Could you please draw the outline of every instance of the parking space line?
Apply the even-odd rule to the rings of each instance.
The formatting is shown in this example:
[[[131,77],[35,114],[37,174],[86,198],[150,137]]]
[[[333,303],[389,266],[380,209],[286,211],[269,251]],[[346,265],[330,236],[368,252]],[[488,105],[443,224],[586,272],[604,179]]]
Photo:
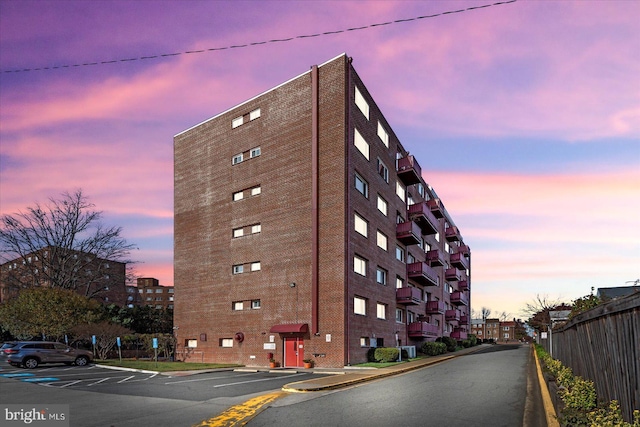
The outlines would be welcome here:
[[[105,377],[107,378],[104,378],[93,383],[88,384],[87,386],[92,386],[98,384],[99,384],[112,378],[108,377]]]
[[[135,378],[135,374],[134,376],[130,376],[125,378],[122,380],[118,381],[118,384],[123,383],[127,381],[132,378]]]
[[[182,380],[170,382],[165,382],[165,384],[175,384],[193,382],[207,381],[223,379],[228,378],[235,378],[247,376],[255,376],[255,372],[250,374],[235,375],[227,376],[215,377],[207,378],[203,378],[186,380]]]
[[[214,385],[213,388],[217,388],[231,386],[242,384],[257,382],[276,380],[279,380],[283,378],[281,377],[275,377],[273,378],[265,378],[261,379],[238,382],[226,384]],[[302,373],[301,373],[299,374],[293,374],[288,377],[289,378],[296,376],[307,375]]]
[[[76,381],[70,382],[70,383],[58,386],[58,388],[63,388],[77,384],[82,382],[82,380],[78,380]]]

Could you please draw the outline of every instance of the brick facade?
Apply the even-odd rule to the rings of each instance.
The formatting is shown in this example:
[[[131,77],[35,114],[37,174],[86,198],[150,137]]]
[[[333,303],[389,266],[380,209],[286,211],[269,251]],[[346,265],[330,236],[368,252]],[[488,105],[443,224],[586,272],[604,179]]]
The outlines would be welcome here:
[[[176,293],[174,319],[179,353],[183,359],[265,365],[270,354],[283,365],[300,365],[302,357],[314,359],[317,366],[339,366],[363,362],[372,343],[396,346],[396,334],[401,345],[414,345],[448,334],[464,340],[469,327],[470,253],[458,232],[446,238],[446,228],[456,226],[440,204],[441,219],[435,221],[438,234],[417,235],[421,245],[396,240],[397,219],[408,221],[407,202],[437,201],[437,194],[419,177],[420,183],[405,186],[405,200],[396,195],[396,182],[403,182],[396,171],[396,160],[409,157],[345,55],[340,56],[175,136],[174,141],[175,181],[175,283]],[[407,277],[407,261],[426,262],[425,249],[439,251],[444,266],[433,266],[436,284],[426,286]],[[403,286],[419,288],[419,298],[408,304],[396,302],[397,277]],[[409,336],[408,320],[428,322],[430,333]],[[441,314],[426,314],[425,299],[441,302]],[[368,119],[355,103],[356,86],[369,108]],[[368,160],[354,144],[357,132],[368,145]],[[365,314],[354,314],[355,297],[365,300]],[[365,196],[356,189],[356,174],[369,185]],[[453,268],[449,253],[464,253],[462,264]],[[444,280],[447,267],[459,272],[460,280]],[[366,226],[366,237],[356,231],[356,213]],[[386,251],[377,245],[378,231],[388,238]],[[386,285],[376,283],[377,269],[386,272]],[[354,257],[364,261],[364,271],[354,272]],[[457,312],[457,320],[445,321],[444,309]],[[386,216],[378,208],[379,195],[388,203]],[[388,148],[377,131],[383,127],[388,135]],[[396,322],[396,308],[402,311],[402,321]],[[402,252],[403,261],[396,259],[396,247]],[[455,300],[449,296],[458,291],[463,295]],[[300,356],[291,358],[294,345]]]

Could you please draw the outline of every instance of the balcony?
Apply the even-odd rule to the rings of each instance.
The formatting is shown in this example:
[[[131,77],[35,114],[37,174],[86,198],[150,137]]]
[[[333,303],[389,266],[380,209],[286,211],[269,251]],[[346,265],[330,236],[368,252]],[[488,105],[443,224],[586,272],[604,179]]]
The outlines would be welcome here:
[[[422,293],[419,288],[411,287],[396,288],[396,302],[399,304],[412,305],[416,305],[421,303],[422,297]]]
[[[397,224],[396,234],[396,238],[402,243],[406,245],[414,245],[418,244],[421,240],[421,231],[419,226],[415,222],[411,221],[400,223]]]
[[[445,279],[451,281],[460,281],[462,277],[461,272],[455,268],[447,268],[445,272]]]
[[[427,201],[427,204],[430,210],[435,217],[440,219],[444,217],[444,208],[440,199],[436,198],[435,199],[431,199]]]
[[[461,314],[459,310],[453,309],[455,310],[446,310],[445,313],[445,320],[448,321],[459,321],[460,319]]]
[[[451,265],[459,269],[460,270],[465,271],[469,268],[467,259],[461,252],[457,252],[450,255],[450,261]]]
[[[427,301],[426,304],[426,314],[444,314],[445,312],[445,305],[443,301]]]
[[[436,272],[429,266],[424,262],[417,262],[415,263],[407,264],[407,274],[408,278],[416,282],[425,286],[438,286],[438,276]]]
[[[461,237],[458,227],[455,226],[451,226],[446,228],[445,233],[445,237],[447,241],[458,241],[462,240]]]
[[[439,334],[437,325],[430,324],[426,322],[413,322],[408,325],[408,336],[412,338],[420,338],[438,336]]]
[[[405,157],[398,159],[397,164],[397,172],[398,176],[402,181],[406,185],[418,184],[421,180],[421,169],[414,156],[410,155]]]
[[[459,340],[464,340],[468,338],[468,336],[467,332],[462,330],[458,328],[456,328],[452,333],[451,331],[450,337]]]
[[[466,327],[467,324],[468,326],[469,320],[469,315],[465,314],[461,314],[459,322],[460,322],[460,327]]]
[[[428,264],[432,267],[438,266],[442,266],[446,264],[446,260],[444,256],[444,252],[438,249],[433,249],[435,250],[430,250],[426,252],[426,260]]]
[[[439,222],[433,214],[428,206],[427,202],[420,202],[409,206],[408,213],[409,219],[414,221],[418,224],[422,231],[422,234],[427,235],[432,235],[437,233],[438,231]]]
[[[458,252],[462,253],[464,256],[469,257],[470,257],[470,248],[468,245],[464,244],[460,244],[460,245],[458,248]]]
[[[465,292],[456,291],[450,294],[450,302],[455,305],[463,305],[468,306],[469,302],[467,296],[463,293]]]
[[[466,291],[470,290],[470,280],[467,278],[463,280],[458,281],[458,290],[462,291]]]

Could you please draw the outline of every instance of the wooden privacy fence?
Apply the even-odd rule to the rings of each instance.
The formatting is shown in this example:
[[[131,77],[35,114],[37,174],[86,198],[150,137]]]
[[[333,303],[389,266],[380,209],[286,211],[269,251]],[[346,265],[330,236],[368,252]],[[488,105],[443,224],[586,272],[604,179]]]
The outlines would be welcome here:
[[[553,357],[572,369],[574,374],[593,381],[600,400],[610,401],[615,399],[619,401],[623,416],[627,422],[631,422],[633,409],[640,409],[640,291],[631,295],[605,303],[578,315],[562,326],[553,330],[552,335]]]

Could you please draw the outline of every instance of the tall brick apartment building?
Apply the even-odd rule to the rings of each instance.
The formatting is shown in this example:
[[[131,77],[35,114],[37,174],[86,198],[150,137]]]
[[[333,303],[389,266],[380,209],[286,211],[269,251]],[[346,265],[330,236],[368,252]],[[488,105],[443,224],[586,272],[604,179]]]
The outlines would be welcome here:
[[[444,335],[465,339],[470,323],[470,250],[436,193],[424,180],[418,161],[403,147],[352,66],[351,59],[343,54],[181,133],[174,137],[175,187],[175,302],[174,320],[179,352],[184,359],[266,365],[271,355],[284,366],[301,366],[303,359],[314,359],[316,366],[342,366],[365,361],[368,349],[378,346],[417,345]]]

